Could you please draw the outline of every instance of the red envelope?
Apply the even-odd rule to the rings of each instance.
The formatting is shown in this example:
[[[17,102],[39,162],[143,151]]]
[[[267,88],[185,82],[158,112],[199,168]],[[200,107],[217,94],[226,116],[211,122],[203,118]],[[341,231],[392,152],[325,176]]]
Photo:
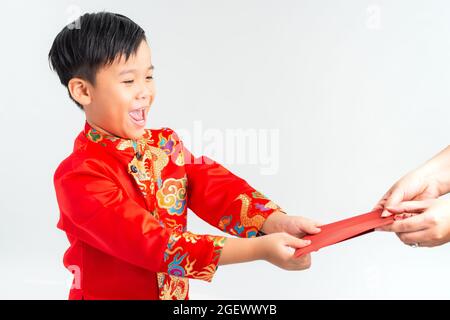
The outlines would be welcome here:
[[[295,257],[298,257],[302,255],[316,251],[324,247],[331,245],[371,232],[376,228],[390,224],[394,221],[394,215],[385,218],[381,217],[382,209],[379,209],[374,211],[336,222],[321,226],[321,232],[314,235],[307,235],[301,239],[311,240],[311,244],[306,247],[297,249],[295,252]]]

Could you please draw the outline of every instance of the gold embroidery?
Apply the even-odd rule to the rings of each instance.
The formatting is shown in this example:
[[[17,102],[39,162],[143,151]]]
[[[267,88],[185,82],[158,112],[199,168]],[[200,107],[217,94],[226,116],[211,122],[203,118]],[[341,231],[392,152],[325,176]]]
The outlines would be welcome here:
[[[280,208],[277,204],[272,201],[267,202],[264,206],[267,208],[276,210],[274,209],[280,209]]]
[[[150,145],[153,141],[149,140],[151,133],[150,130],[148,140],[146,137],[135,142],[131,140],[124,140],[119,143],[116,148],[121,151],[132,147],[136,151],[140,151],[142,156],[139,160],[136,155],[128,164],[128,171],[132,175],[143,195],[147,198],[149,190],[155,196],[161,193],[155,185],[156,180],[159,184],[158,187],[162,187],[161,173],[164,168],[169,162],[169,158],[165,151],[160,148]],[[161,300],[172,299],[182,300],[187,298],[189,286],[188,279],[171,275],[161,272],[157,272],[157,279],[159,291],[159,297]],[[165,204],[171,204],[171,208],[177,214],[181,208],[185,213],[184,209],[185,205],[187,177],[178,180],[179,187],[175,194],[170,193],[163,196]],[[167,226],[176,228],[183,229],[183,225],[178,224],[176,219],[164,219]],[[176,247],[171,250],[167,250],[166,254],[171,256],[183,251],[182,247]],[[196,236],[187,234],[183,235],[188,243],[197,241]],[[170,241],[177,241],[182,237],[173,233]],[[184,158],[179,156],[177,159],[177,165],[184,165]],[[152,214],[160,220],[156,206]],[[168,182],[164,181],[164,186],[168,185],[176,179],[168,179]],[[207,278],[207,272],[203,270],[201,276]],[[195,262],[189,262],[188,267],[191,269]],[[170,192],[176,186],[168,186]],[[174,202],[173,196],[177,197]]]
[[[183,166],[185,165],[184,156],[183,152],[181,150],[180,153],[179,153],[175,162],[175,164],[179,166]]]
[[[180,247],[176,247],[174,248],[176,249],[172,250],[167,249],[166,251],[166,254],[172,256],[173,254],[174,256],[177,251],[182,251],[184,250]]]
[[[160,288],[161,288],[159,296],[160,300],[183,300],[187,298],[189,283],[187,278],[178,277],[166,274],[163,274],[164,278],[158,275],[158,282],[162,282]]]
[[[115,149],[122,151],[132,151],[140,153],[139,158],[136,154],[128,164],[128,171],[135,181],[146,200],[154,201],[155,197],[149,198],[148,192],[154,195],[156,191],[155,182],[162,183],[161,176],[162,171],[169,161],[168,156],[164,150],[153,146],[154,142],[151,138],[151,131],[147,130],[143,137],[137,141],[129,140],[111,136],[102,135],[94,129],[90,129],[86,134],[87,138],[96,143],[100,142],[105,146],[112,141]],[[188,295],[189,283],[187,278],[182,278],[174,276],[161,272],[156,273],[160,299],[186,299]],[[183,230],[184,226],[180,222],[175,219],[166,219],[167,225]],[[158,211],[156,203],[151,213],[159,220]],[[178,156],[176,163],[178,165],[184,165],[184,160],[182,156]],[[177,247],[170,251],[166,254],[174,254],[181,250],[182,252],[182,247]],[[195,237],[191,237],[187,234],[188,240],[195,241]],[[191,269],[195,261],[188,265]],[[180,240],[179,239],[172,239],[173,241]],[[184,183],[184,190],[186,184]]]
[[[176,229],[180,229],[180,228],[176,220],[171,218],[166,218],[164,222],[167,227]],[[181,231],[183,228],[183,226],[181,226]]]
[[[124,140],[120,141],[116,148],[117,148],[117,149],[122,151],[129,148],[133,148],[133,144],[132,140]]]
[[[252,194],[253,198],[258,199],[267,199],[267,197],[265,195],[258,191],[254,191]]]
[[[162,187],[157,191],[156,196],[158,203],[159,207],[167,209],[167,212],[171,215],[177,215],[179,216],[185,213],[186,203],[186,197],[187,193],[186,190],[187,180],[186,176],[180,179],[169,178],[164,181]]]
[[[167,155],[162,149],[151,146],[148,147],[150,148],[146,150],[145,153],[146,156],[153,161],[153,169],[155,177],[158,181],[161,179],[161,172],[166,165],[168,164],[169,160],[168,156]]]
[[[265,220],[264,216],[258,215],[253,216],[255,217],[249,217],[248,214],[249,208],[251,204],[251,199],[248,195],[244,194],[241,194],[236,198],[241,200],[242,201],[242,205],[240,215],[241,221],[243,226],[246,227],[255,227],[259,230],[261,228]]]
[[[145,182],[149,181],[152,182],[151,177],[148,173],[148,171],[145,164],[145,158],[141,160],[137,160],[136,156],[129,162],[128,167],[128,172],[132,175],[144,196],[148,195],[147,194],[147,186]]]
[[[201,236],[193,234],[189,232],[185,232],[184,234],[183,232],[183,237],[185,238],[186,242],[192,242],[193,244],[197,243],[198,240],[201,239]]]
[[[195,279],[209,281],[207,282],[211,282],[212,279],[216,270],[216,264],[212,263],[202,269],[202,271],[192,271],[193,267],[193,266],[196,261],[194,260],[189,267],[189,272],[187,265],[185,268],[186,272],[186,276],[196,277],[195,278]]]

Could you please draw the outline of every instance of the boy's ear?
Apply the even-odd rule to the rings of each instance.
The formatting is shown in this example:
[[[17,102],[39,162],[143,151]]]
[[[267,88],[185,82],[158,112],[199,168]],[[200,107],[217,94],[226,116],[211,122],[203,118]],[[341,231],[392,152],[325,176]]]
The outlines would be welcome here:
[[[68,89],[73,99],[83,106],[88,105],[91,103],[91,95],[87,81],[83,79],[74,77],[70,80],[68,84]]]

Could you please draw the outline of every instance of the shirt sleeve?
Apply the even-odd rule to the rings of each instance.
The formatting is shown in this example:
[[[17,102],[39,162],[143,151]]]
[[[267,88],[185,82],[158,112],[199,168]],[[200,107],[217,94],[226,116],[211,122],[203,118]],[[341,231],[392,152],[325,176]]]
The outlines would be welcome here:
[[[183,144],[175,132],[171,133],[179,146],[179,151],[183,153],[185,167],[188,180],[188,207],[203,220],[216,227],[222,231],[232,235],[244,238],[248,238],[263,235],[261,228],[269,215],[277,210],[282,210],[279,206],[251,186],[243,179],[235,175],[220,164],[205,156],[195,157]]]
[[[93,161],[87,161],[76,170],[57,170],[54,179],[57,198],[61,216],[58,227],[73,236],[93,247],[119,259],[154,272],[163,272],[173,275],[202,280],[211,281],[217,266],[220,254],[225,242],[226,238],[217,236],[205,235],[198,235],[187,232],[177,232],[173,229],[166,227],[148,211],[126,195],[124,191],[106,173],[102,173],[101,166]]]

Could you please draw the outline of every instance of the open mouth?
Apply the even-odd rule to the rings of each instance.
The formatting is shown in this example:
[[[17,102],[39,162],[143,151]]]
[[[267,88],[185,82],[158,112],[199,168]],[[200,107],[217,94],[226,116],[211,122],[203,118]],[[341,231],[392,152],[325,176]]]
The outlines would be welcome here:
[[[144,107],[137,109],[136,109],[128,113],[133,123],[140,127],[141,127],[145,126],[146,120],[146,116],[145,109]]]

